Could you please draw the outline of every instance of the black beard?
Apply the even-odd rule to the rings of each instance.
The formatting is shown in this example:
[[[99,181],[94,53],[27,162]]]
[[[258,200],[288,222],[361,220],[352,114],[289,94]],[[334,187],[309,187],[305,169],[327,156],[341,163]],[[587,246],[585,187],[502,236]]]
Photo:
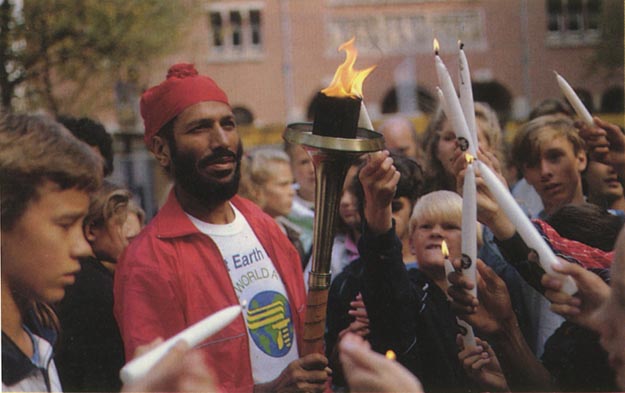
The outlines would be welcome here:
[[[181,187],[186,192],[198,200],[203,201],[211,205],[215,205],[230,199],[237,193],[241,176],[241,160],[243,153],[242,143],[239,142],[236,155],[226,148],[218,148],[209,157],[204,157],[197,161],[188,155],[180,154],[174,146],[172,160],[174,164],[174,174],[176,181]],[[204,178],[198,171],[204,164],[224,156],[229,156],[234,158],[236,162],[235,171],[231,180],[225,183],[218,182],[214,180]]]

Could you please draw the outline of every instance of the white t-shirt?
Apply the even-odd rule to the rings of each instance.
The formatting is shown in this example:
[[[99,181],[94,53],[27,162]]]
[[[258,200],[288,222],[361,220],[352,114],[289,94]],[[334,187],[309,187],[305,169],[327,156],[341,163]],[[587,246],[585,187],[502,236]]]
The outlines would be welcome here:
[[[256,384],[270,381],[276,378],[288,364],[298,358],[297,344],[289,300],[282,280],[269,256],[259,241],[246,219],[235,207],[231,205],[236,217],[231,223],[223,225],[210,224],[188,215],[199,231],[211,237],[218,247],[229,272],[232,283],[240,302],[248,305],[243,315],[247,326],[253,377]]]

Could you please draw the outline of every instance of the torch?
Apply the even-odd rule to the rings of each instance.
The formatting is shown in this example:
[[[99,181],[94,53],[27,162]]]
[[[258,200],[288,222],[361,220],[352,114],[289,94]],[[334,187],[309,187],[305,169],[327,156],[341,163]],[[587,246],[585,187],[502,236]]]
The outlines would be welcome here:
[[[330,265],[336,218],[338,214],[339,201],[347,171],[357,157],[365,153],[381,150],[384,146],[383,136],[375,131],[358,127],[358,122],[362,99],[362,82],[374,67],[359,71],[353,69],[357,53],[352,39],[338,48],[346,51],[346,61],[338,68],[330,86],[320,92],[317,98],[318,103],[313,123],[298,123],[288,125],[283,136],[287,142],[302,145],[311,156],[315,169],[316,182],[315,195],[315,211],[313,237],[312,268],[308,278],[309,288],[301,354],[324,353],[323,341],[325,326],[327,301],[331,278]]]

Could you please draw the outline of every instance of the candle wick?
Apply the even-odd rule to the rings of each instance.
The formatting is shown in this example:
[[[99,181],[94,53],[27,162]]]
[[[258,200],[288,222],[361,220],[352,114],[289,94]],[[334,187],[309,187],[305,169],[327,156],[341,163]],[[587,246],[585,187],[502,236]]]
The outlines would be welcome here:
[[[464,46],[464,43],[461,41],[459,41],[459,44],[460,50],[463,50]]]

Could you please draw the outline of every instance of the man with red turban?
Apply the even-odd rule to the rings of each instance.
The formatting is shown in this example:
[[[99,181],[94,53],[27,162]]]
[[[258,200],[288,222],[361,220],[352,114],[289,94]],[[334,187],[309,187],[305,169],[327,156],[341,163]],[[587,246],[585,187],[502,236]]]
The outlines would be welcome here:
[[[323,391],[328,376],[326,358],[318,353],[299,358],[305,309],[305,294],[301,265],[297,252],[273,220],[252,203],[236,195],[239,183],[242,148],[234,117],[226,95],[212,79],[199,75],[192,64],[178,64],[171,67],[164,82],[147,90],[141,97],[141,112],[145,126],[144,141],[157,160],[174,178],[174,186],[165,204],[153,220],[129,246],[120,259],[115,278],[115,313],[124,342],[126,355],[129,360],[137,347],[159,337],[168,338],[213,313],[233,304],[247,304],[240,318],[202,343],[207,361],[216,372],[221,388],[225,391],[269,391],[290,390]]]

